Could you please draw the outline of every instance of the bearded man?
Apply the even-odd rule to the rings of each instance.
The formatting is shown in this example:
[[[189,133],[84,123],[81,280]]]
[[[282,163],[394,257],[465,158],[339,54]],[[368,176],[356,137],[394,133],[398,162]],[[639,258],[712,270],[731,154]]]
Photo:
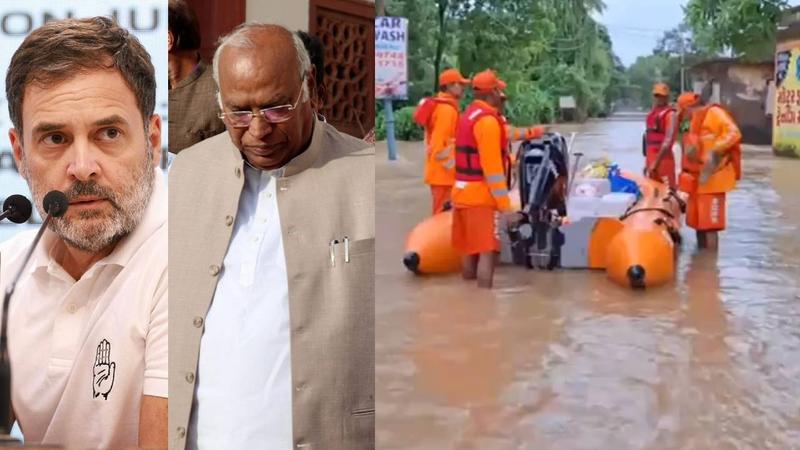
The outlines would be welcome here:
[[[70,203],[64,216],[53,219],[27,265],[21,267],[35,234],[24,232],[0,246],[0,289],[19,271],[22,275],[10,304],[8,337],[12,379],[12,407],[27,443],[87,448],[166,447],[167,385],[167,233],[166,188],[158,168],[161,157],[161,119],[154,114],[156,78],[149,54],[135,37],[106,17],[88,19],[52,21],[33,31],[14,53],[6,77],[6,95],[13,128],[8,131],[14,158],[34,197],[34,203],[43,217],[42,199],[50,190],[64,191]]]

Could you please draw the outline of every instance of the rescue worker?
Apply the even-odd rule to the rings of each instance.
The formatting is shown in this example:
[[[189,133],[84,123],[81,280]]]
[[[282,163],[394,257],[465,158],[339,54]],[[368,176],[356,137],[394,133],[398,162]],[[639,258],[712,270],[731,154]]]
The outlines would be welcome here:
[[[427,149],[424,180],[430,186],[432,199],[432,215],[443,211],[450,201],[452,188],[455,181],[454,143],[459,114],[459,102],[464,92],[464,86],[470,83],[457,69],[451,68],[442,72],[439,77],[440,92],[436,96],[423,99],[415,113],[415,119],[425,127]],[[535,127],[518,128],[506,124],[505,118],[501,116],[511,142],[537,138],[543,134],[545,128]]]
[[[653,88],[654,105],[646,119],[645,144],[646,170],[645,174],[651,178],[662,182],[672,187],[676,187],[675,162],[672,150],[674,142],[676,114],[675,110],[669,103],[669,87],[663,83],[656,83]]]
[[[432,213],[435,214],[442,211],[450,200],[451,192],[455,177],[454,146],[456,130],[459,114],[459,101],[464,92],[464,86],[470,82],[456,69],[452,68],[442,72],[439,77],[440,90],[435,97],[423,100],[435,102],[426,106],[432,108],[427,119],[425,129],[427,148],[427,154],[424,172],[424,182],[430,186],[432,199]]]
[[[726,225],[726,193],[734,189],[741,176],[741,133],[730,113],[718,104],[706,104],[697,93],[689,92],[678,97],[679,116],[689,122],[688,131],[682,137],[683,152],[679,180],[679,189],[688,194],[686,224],[697,231],[698,248],[718,249],[718,232],[724,230]]]
[[[510,160],[507,131],[501,112],[503,91],[507,85],[490,69],[473,76],[472,83],[475,99],[459,118],[455,143],[455,182],[452,194],[453,209],[452,244],[463,256],[462,275],[464,279],[477,279],[480,287],[491,288],[499,244],[497,237],[497,229],[500,213],[510,222],[518,221],[518,217],[512,210],[507,181],[507,170]]]

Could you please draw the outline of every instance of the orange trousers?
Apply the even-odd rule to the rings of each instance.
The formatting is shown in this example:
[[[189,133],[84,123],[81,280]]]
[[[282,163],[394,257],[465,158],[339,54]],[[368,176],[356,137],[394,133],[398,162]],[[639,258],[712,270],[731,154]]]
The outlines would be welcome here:
[[[434,215],[438,213],[443,211],[446,202],[450,201],[451,197],[452,186],[440,185],[431,185],[432,203],[432,214]]]
[[[499,251],[500,244],[497,238],[496,228],[498,213],[493,207],[479,206],[481,207],[453,207],[452,242],[453,246],[461,255],[473,255],[482,253]]]
[[[726,193],[721,193],[699,194],[691,193],[688,198],[686,214],[686,224],[697,231],[720,231],[726,229]]]

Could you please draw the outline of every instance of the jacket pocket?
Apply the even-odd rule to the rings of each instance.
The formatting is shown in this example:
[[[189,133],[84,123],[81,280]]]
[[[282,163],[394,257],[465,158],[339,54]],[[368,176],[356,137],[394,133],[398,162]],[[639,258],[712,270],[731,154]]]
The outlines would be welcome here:
[[[344,440],[346,444],[345,448],[349,450],[375,450],[375,409],[362,409],[353,411],[349,417],[345,418],[344,429]]]
[[[375,410],[376,409],[373,408],[369,409],[361,409],[352,411],[351,414],[353,416],[370,416],[370,415],[374,416],[375,414]]]
[[[341,256],[343,262],[347,252],[351,257],[370,253],[374,254],[375,242],[374,238],[369,238],[348,242],[347,249],[341,240],[338,246],[339,255],[337,257]]]
[[[374,238],[357,240],[349,240],[346,244],[343,239],[338,239],[336,244],[330,243],[331,260],[329,264],[331,268],[341,270],[347,271],[366,264],[374,266],[374,251],[375,247]]]

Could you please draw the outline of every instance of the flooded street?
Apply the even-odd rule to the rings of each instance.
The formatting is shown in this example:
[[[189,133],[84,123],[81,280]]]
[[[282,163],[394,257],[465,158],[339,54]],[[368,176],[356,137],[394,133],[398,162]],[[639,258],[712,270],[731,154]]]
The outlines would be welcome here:
[[[719,253],[697,251],[694,233],[686,228],[675,284],[638,293],[613,285],[602,272],[575,270],[544,272],[502,265],[495,276],[495,288],[489,292],[461,280],[460,276],[415,277],[401,265],[405,235],[430,212],[430,195],[422,180],[424,144],[399,142],[399,161],[387,162],[385,141],[377,144],[376,391],[378,449],[800,449],[800,165],[800,161],[774,158],[765,148],[744,147],[744,178],[728,199],[728,228],[721,236]],[[572,149],[585,153],[583,162],[606,154],[626,170],[642,171],[641,138],[643,115],[556,127],[566,135],[579,130]]]

